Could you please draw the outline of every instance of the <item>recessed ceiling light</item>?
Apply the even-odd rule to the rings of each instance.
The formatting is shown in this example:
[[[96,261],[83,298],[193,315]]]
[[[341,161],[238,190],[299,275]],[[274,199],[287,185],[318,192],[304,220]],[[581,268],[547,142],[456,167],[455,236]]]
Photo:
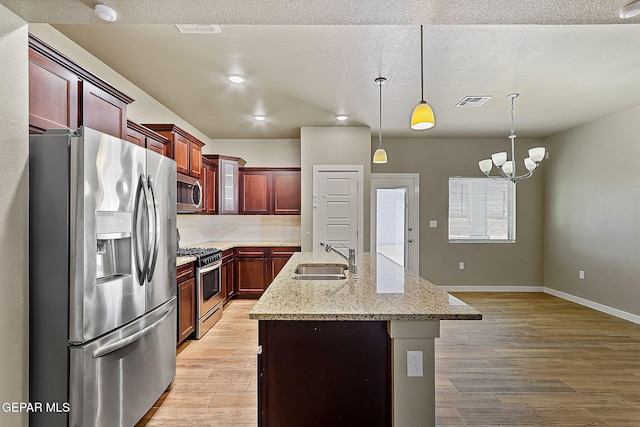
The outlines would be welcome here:
[[[621,9],[619,13],[619,17],[625,19],[632,18],[640,14],[640,1],[635,1],[625,6]]]
[[[265,121],[266,119],[266,117],[262,115],[255,115],[253,116],[254,120],[259,121]]]
[[[337,115],[336,118],[336,119],[340,121],[344,121],[348,119],[349,117],[348,115],[342,114],[341,115]]]
[[[237,74],[230,74],[232,75],[228,75],[227,78],[230,82],[238,84],[244,83],[247,80],[245,76]]]
[[[112,22],[116,21],[117,15],[115,11],[109,7],[105,5],[101,4],[96,4],[94,10],[95,14],[101,19],[105,21]]]

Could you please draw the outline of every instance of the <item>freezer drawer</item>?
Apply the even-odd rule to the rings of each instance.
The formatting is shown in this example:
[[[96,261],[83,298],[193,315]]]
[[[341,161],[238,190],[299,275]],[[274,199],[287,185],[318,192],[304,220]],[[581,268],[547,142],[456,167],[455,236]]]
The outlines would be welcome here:
[[[174,379],[176,366],[176,307],[177,301],[175,297],[148,314],[118,330],[88,344],[70,348],[70,404],[69,425],[82,427],[115,426],[133,426],[151,407]]]

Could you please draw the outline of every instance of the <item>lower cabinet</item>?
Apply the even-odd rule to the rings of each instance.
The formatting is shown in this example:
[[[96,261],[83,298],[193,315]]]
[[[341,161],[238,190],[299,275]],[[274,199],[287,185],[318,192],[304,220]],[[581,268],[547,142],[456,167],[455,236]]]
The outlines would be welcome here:
[[[236,248],[236,273],[237,297],[260,297],[270,282],[268,280],[268,248],[262,248],[258,247],[248,248]]]
[[[178,308],[177,343],[179,344],[191,335],[195,330],[195,320],[196,316],[195,309],[195,288],[194,265],[192,262],[178,267],[177,272],[178,302]]]
[[[237,296],[247,298],[259,298],[266,289],[281,270],[293,254],[300,251],[301,247],[248,247],[244,248],[237,248],[235,256],[236,260],[236,278],[235,287]]]
[[[234,249],[230,249],[223,251],[222,257],[221,274],[221,284],[222,290],[224,297],[225,302],[231,299],[235,294],[234,284],[235,280],[235,256]]]

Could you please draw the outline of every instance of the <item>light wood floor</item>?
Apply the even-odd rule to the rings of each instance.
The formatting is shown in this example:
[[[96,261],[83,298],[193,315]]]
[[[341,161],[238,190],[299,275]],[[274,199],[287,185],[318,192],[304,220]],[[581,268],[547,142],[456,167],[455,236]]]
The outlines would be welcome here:
[[[533,293],[461,293],[455,295],[484,313],[483,321],[441,321],[441,338],[436,340],[436,417],[438,426],[465,426],[486,427],[579,426],[640,427],[640,325],[633,324],[545,294]],[[247,300],[234,300],[226,307],[222,320],[200,341],[189,341],[179,349],[177,374],[172,389],[163,395],[138,426],[256,426],[256,372],[257,322],[249,320],[247,315],[254,302]]]

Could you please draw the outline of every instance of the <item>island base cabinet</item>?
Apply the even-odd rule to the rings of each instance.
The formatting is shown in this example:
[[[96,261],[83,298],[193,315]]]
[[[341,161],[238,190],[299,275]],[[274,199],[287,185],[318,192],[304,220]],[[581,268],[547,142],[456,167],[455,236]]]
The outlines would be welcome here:
[[[258,427],[303,426],[307,427],[348,426],[391,427],[391,343],[387,330],[387,322],[369,321],[272,321],[259,321],[259,343],[261,351],[258,357]]]

